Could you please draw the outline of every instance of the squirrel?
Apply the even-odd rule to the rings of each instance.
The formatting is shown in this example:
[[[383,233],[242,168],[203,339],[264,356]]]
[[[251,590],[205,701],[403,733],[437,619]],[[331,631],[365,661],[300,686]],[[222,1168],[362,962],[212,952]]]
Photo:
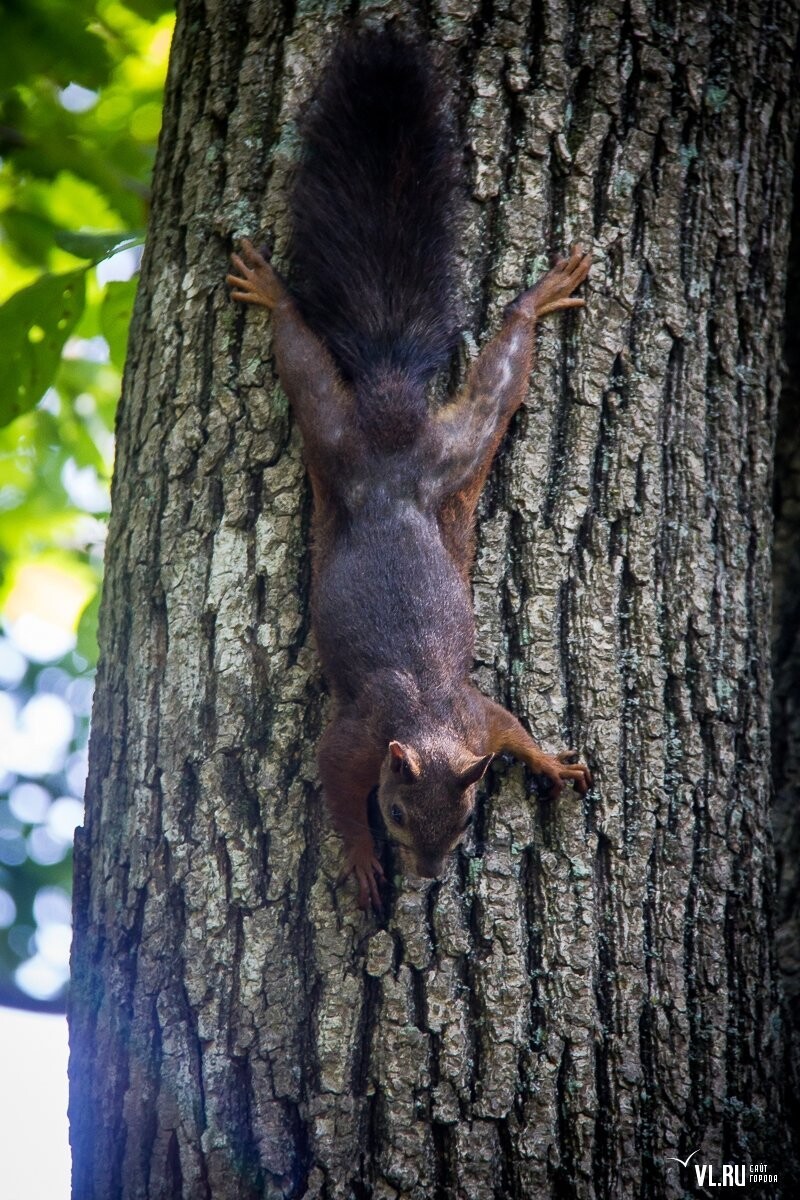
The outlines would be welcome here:
[[[377,785],[380,813],[406,871],[435,879],[472,820],[477,787],[494,756],[507,751],[549,780],[554,793],[571,781],[583,795],[592,778],[573,750],[547,755],[513,715],[481,693],[471,681],[475,635],[471,588],[476,507],[497,449],[528,388],[537,320],[550,313],[584,305],[572,292],[586,279],[592,257],[578,246],[507,307],[501,327],[473,362],[460,393],[438,408],[425,395],[434,374],[449,364],[459,338],[455,257],[458,222],[459,173],[443,91],[423,44],[388,27],[354,32],[338,46],[323,74],[306,118],[304,149],[291,196],[292,291],[261,252],[244,239],[227,278],[233,299],[270,310],[278,375],[300,429],[313,498],[311,615],[318,650],[334,709],[318,748],[319,775],[334,827],[344,840],[344,877],[355,875],[361,909],[379,908],[383,871],[368,820],[368,798]]]

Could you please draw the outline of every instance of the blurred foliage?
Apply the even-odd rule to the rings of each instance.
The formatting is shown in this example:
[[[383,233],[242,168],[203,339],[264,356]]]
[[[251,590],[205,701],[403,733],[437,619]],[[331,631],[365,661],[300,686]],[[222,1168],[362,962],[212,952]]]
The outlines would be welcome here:
[[[0,380],[0,1002],[32,1003],[32,997],[57,1003],[68,937],[66,901],[71,873],[70,823],[80,817],[91,684],[97,653],[95,633],[113,452],[113,426],[143,237],[173,19],[170,4],[157,0],[5,0],[0,11],[0,350],[4,367]]]

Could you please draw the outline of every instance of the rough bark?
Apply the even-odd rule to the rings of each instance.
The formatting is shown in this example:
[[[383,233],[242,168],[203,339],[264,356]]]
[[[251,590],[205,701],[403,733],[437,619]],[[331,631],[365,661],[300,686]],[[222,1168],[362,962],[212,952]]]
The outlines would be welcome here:
[[[773,684],[772,701],[773,823],[777,862],[776,915],[776,949],[786,1003],[787,1033],[786,1080],[791,1101],[789,1113],[794,1129],[800,1129],[800,803],[800,707],[797,699],[800,694],[800,337],[800,163],[796,147],[792,223],[788,270],[785,327],[785,377],[780,399],[774,470],[773,616],[772,628]]]
[[[516,764],[493,769],[472,838],[440,884],[393,880],[387,919],[365,918],[336,881],[340,855],[316,786],[314,752],[326,706],[307,621],[307,496],[298,443],[271,361],[268,323],[232,307],[222,281],[232,237],[269,233],[286,245],[286,182],[296,150],[295,116],[340,25],[339,5],[186,1],[179,10],[146,254],[122,398],[85,827],[77,842],[71,1106],[75,1198],[243,1198],[670,1197],[701,1191],[669,1155],[709,1162],[767,1162],[782,1182],[755,1195],[791,1194],[774,949],[774,867],[769,822],[769,638],[770,502],[795,114],[790,89],[798,16],[795,3],[554,0],[431,0],[418,17],[450,62],[473,190],[462,265],[472,333],[482,340],[505,304],[558,250],[579,239],[596,247],[587,311],[543,328],[529,405],[515,422],[484,498],[474,590],[479,629],[476,676],[549,746],[578,745],[596,772],[590,797],[539,798]]]

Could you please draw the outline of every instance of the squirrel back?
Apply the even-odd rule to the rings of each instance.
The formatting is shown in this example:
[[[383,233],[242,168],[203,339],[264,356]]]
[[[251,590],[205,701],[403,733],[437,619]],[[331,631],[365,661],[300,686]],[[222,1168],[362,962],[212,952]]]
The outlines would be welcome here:
[[[459,172],[441,86],[423,46],[386,28],[353,34],[335,50],[313,98],[303,127],[305,147],[292,193],[292,288],[306,322],[328,346],[344,379],[352,385],[357,398],[360,423],[375,445],[391,447],[409,442],[427,413],[425,389],[433,374],[447,364],[457,342],[459,328],[455,263],[455,249],[459,211]]]
[[[549,313],[583,306],[574,293],[588,274],[591,258],[577,246],[508,307],[500,329],[477,356],[456,396],[442,411],[427,412],[425,385],[452,353],[457,331],[455,265],[458,176],[440,89],[426,53],[412,41],[387,31],[357,34],[336,51],[318,89],[306,125],[306,149],[293,194],[293,293],[247,239],[232,257],[232,297],[271,311],[278,373],[301,431],[314,500],[312,551],[312,626],[335,706],[319,747],[320,776],[335,827],[345,840],[345,873],[356,876],[361,907],[379,906],[383,868],[371,833],[367,800],[375,787],[386,831],[411,872],[438,876],[445,856],[462,840],[474,811],[476,787],[496,753],[512,752],[559,789],[570,780],[585,794],[592,778],[571,750],[554,757],[543,752],[514,716],[475,689],[469,677],[475,643],[470,582],[476,507],[493,458],[527,390],[537,321]]]

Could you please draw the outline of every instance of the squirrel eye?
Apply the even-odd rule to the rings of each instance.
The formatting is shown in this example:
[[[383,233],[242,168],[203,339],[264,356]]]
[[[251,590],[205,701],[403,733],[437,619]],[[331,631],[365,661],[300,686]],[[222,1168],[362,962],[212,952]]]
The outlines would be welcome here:
[[[402,811],[399,806],[395,804],[390,808],[390,816],[392,821],[398,826],[402,826],[404,822],[404,816]]]

